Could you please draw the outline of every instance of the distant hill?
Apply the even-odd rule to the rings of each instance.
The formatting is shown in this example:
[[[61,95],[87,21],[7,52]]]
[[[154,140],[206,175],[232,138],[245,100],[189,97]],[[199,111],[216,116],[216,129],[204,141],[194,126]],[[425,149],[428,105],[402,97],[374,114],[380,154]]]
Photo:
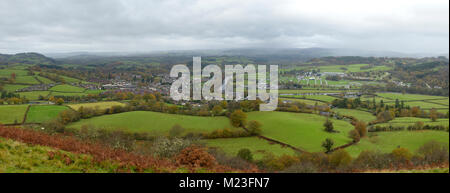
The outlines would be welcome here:
[[[54,59],[50,58],[38,53],[17,53],[19,54],[10,55],[4,54],[0,54],[0,65],[12,64],[16,63],[29,64],[45,64],[47,65],[56,64],[56,62]]]

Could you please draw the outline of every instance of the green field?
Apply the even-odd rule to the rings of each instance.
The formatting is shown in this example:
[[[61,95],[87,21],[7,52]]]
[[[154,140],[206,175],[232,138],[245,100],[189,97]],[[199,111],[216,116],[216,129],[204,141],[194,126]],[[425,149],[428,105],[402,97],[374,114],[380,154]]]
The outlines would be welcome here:
[[[431,102],[425,101],[416,101],[404,102],[405,107],[406,106],[413,107],[420,107],[422,109],[430,109],[434,108],[439,109],[448,109],[449,107],[449,106],[437,104],[435,103],[430,103],[434,100],[430,100]],[[395,102],[391,101],[392,102],[387,102],[386,104],[394,105]]]
[[[15,92],[15,91],[20,89],[30,87],[27,85],[17,85],[11,84],[7,84],[3,86],[3,90],[10,92]]]
[[[396,132],[383,132],[369,133],[372,137],[363,138],[358,144],[351,146],[346,149],[351,155],[355,157],[364,150],[378,150],[382,152],[388,153],[398,147],[404,147],[409,149],[413,153],[418,150],[418,148],[427,142],[433,140],[444,143],[448,146],[449,142],[449,133],[441,131],[398,131]]]
[[[51,88],[50,90],[55,92],[59,92],[76,93],[82,93],[86,90],[83,88],[82,88],[70,85],[64,84],[62,85],[58,85]]]
[[[284,154],[290,155],[294,155],[295,151],[290,148],[284,148],[280,145],[276,144],[271,144],[267,141],[256,137],[246,137],[244,138],[238,138],[216,139],[202,140],[202,142],[205,142],[207,146],[214,147],[221,149],[226,153],[231,156],[236,156],[239,150],[243,148],[250,149],[253,154],[255,159],[261,159],[265,153],[272,153],[275,155],[280,156]]]
[[[327,104],[323,102],[310,100],[305,99],[293,98],[280,98],[281,101],[286,101],[299,102],[304,103],[308,105],[315,105],[317,104],[319,106],[326,106]]]
[[[78,97],[89,95],[85,93],[80,93],[76,92],[78,93],[63,92],[54,92],[52,91],[50,95],[51,96],[57,96],[55,97],[60,96],[80,96]]]
[[[0,69],[0,77],[5,77],[7,78],[11,77],[11,74],[14,73],[16,74],[16,77],[21,76],[27,76],[27,72],[26,70],[10,69]]]
[[[15,83],[24,84],[40,84],[35,78],[34,76],[17,76],[15,82]]]
[[[358,120],[366,122],[366,123],[371,121],[376,120],[376,117],[371,113],[359,110],[351,109],[333,109],[331,110],[342,115],[352,116],[358,119]]]
[[[50,84],[55,82],[47,78],[39,76],[36,76],[37,79],[41,81],[41,82],[45,84]]]
[[[176,124],[178,124],[185,128],[187,132],[209,132],[217,129],[232,128],[229,119],[225,117],[205,117],[169,114],[146,111],[135,111],[133,112],[129,112],[117,114],[101,116],[82,120],[71,124],[67,127],[80,128],[84,125],[90,125],[98,127],[104,127],[110,129],[122,129],[133,132],[145,132],[166,133]]]
[[[313,93],[339,93],[350,92],[354,92],[358,90],[328,90],[330,89],[324,90],[317,90],[303,89],[301,90],[278,90],[279,94],[296,94]]]
[[[16,120],[17,122],[18,123],[22,123],[23,120],[27,109],[28,105],[0,105],[0,123],[3,124],[11,124],[15,123]]]
[[[111,108],[113,106],[117,106],[117,105],[121,106],[125,106],[125,104],[120,102],[114,101],[108,101],[110,102],[105,102],[87,103],[73,104],[69,104],[68,106],[75,110],[78,110],[81,106],[91,108],[95,108],[104,109]]]
[[[435,122],[431,121],[431,119],[422,118],[410,117],[400,117],[385,123],[377,124],[377,126],[390,126],[388,125],[397,126],[403,126],[405,127],[413,125],[419,121],[424,123],[424,125],[438,125],[449,126],[449,119],[439,119]]]
[[[444,99],[448,100],[449,99],[448,97],[436,96],[427,95],[411,94],[393,93],[377,93],[378,96],[389,99],[394,101],[397,99],[401,101],[418,100],[437,99]]]
[[[56,118],[60,112],[68,109],[69,108],[65,106],[49,105],[32,105],[29,110],[27,116],[26,123],[44,123],[44,122],[52,120]]]
[[[20,92],[16,94],[18,94],[22,97],[24,97],[30,100],[38,100],[39,98],[39,96],[41,96],[45,97],[49,95],[51,93],[48,91],[34,91],[32,92]]]
[[[292,98],[307,99],[318,100],[323,102],[330,103],[336,99],[338,98],[330,96],[324,95],[284,95],[279,97],[288,98]]]
[[[350,123],[340,120],[332,120],[334,125],[335,130],[340,131],[340,133],[328,133],[323,130],[323,124],[326,119],[325,117],[313,114],[294,113],[282,112],[252,112],[248,114],[248,120],[256,120],[262,123],[262,135],[300,148],[307,151],[314,152],[323,151],[321,144],[326,138],[332,138],[337,146],[352,142],[348,137],[348,132],[354,128]]]

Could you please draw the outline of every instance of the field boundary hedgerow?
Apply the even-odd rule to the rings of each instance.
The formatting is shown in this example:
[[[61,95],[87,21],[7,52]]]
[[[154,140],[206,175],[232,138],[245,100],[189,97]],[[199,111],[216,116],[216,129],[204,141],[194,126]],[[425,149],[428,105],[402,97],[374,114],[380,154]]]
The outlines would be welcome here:
[[[28,105],[26,110],[21,124],[27,123],[26,122],[27,116],[29,111],[31,107],[31,105]]]
[[[257,137],[265,140],[269,142],[270,143],[275,143],[281,145],[283,147],[287,147],[292,149],[298,152],[303,153],[310,153],[306,151],[295,147],[293,146],[280,141],[273,139],[260,135],[257,136]]]

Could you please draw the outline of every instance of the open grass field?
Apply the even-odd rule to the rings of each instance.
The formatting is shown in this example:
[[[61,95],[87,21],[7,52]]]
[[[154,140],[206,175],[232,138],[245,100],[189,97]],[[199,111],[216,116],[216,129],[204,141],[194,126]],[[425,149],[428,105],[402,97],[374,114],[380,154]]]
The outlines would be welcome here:
[[[83,88],[82,88],[70,85],[64,84],[62,85],[58,85],[51,88],[50,90],[55,92],[59,92],[76,93],[82,93],[86,90]]]
[[[25,70],[15,69],[9,68],[7,69],[0,69],[0,77],[7,77],[7,78],[11,77],[11,74],[14,73],[16,74],[16,77],[21,76],[27,76],[27,71]]]
[[[399,99],[401,101],[419,100],[436,99],[449,99],[448,97],[438,96],[425,95],[415,94],[411,94],[393,93],[377,93],[378,96],[389,99],[394,101],[397,99]]]
[[[34,76],[17,76],[15,82],[15,83],[24,84],[40,84],[35,78]]]
[[[351,92],[355,92],[359,90],[339,90],[335,89],[333,90],[329,89],[321,90],[303,89],[301,90],[278,90],[279,94],[296,94],[313,93],[336,93]]]
[[[343,145],[352,141],[348,136],[348,132],[354,128],[350,123],[340,120],[332,120],[335,130],[340,131],[339,133],[329,133],[324,131],[323,123],[324,123],[326,119],[325,117],[313,114],[294,113],[282,112],[252,112],[248,114],[248,120],[258,120],[262,125],[262,135],[300,148],[307,151],[314,152],[323,151],[321,144],[327,138],[332,138],[337,146]]]
[[[65,92],[53,92],[53,90],[50,94],[50,96],[56,96],[54,97],[63,96],[84,96],[89,95],[85,93],[81,93],[77,92],[75,93]]]
[[[29,87],[28,85],[19,85],[11,84],[7,84],[3,86],[3,90],[10,92],[15,92],[16,90],[24,88]]]
[[[49,95],[51,93],[48,91],[35,91],[31,92],[22,92],[16,93],[20,95],[20,97],[24,97],[30,100],[38,100],[39,98],[39,96],[41,96],[45,97]]]
[[[324,95],[284,95],[281,97],[286,98],[290,98],[305,99],[309,99],[316,100],[327,103],[330,103],[336,99],[338,98],[330,96]]]
[[[27,109],[28,105],[0,105],[0,123],[5,124],[11,124],[15,123],[16,120],[17,122],[18,123],[22,123],[24,117]]]
[[[448,146],[449,142],[449,133],[441,131],[398,131],[394,132],[383,132],[369,133],[369,137],[362,139],[358,144],[351,146],[345,149],[354,157],[364,150],[378,150],[382,152],[388,153],[398,147],[404,147],[409,149],[413,153],[418,150],[418,148],[427,142],[433,140],[444,143]]]
[[[111,101],[107,102],[103,102],[89,103],[71,104],[67,105],[71,108],[75,110],[78,110],[81,106],[90,108],[94,108],[105,109],[110,108],[110,107],[119,105],[120,106],[125,106],[125,104],[120,102],[114,101]]]
[[[405,107],[406,106],[413,107],[420,107],[422,109],[430,109],[434,108],[439,109],[448,109],[449,107],[448,105],[444,105],[433,103],[431,103],[435,100],[428,100],[432,102],[424,101],[416,101],[404,102]],[[389,102],[386,102],[386,104],[390,104],[391,105],[395,104],[394,100]]]
[[[353,116],[354,117],[361,121],[363,121],[367,123],[371,121],[376,120],[376,117],[371,113],[359,110],[351,109],[339,109],[335,108],[337,109],[333,109],[331,110],[341,115]]]
[[[105,90],[87,90],[83,93],[88,94],[99,94],[103,92],[105,92]]]
[[[406,127],[412,125],[413,125],[419,121],[424,123],[424,125],[436,125],[449,126],[449,119],[439,119],[435,122],[432,122],[431,119],[422,118],[410,117],[399,117],[386,123],[376,124],[379,126],[390,126],[388,125],[397,126],[402,126]]]
[[[376,71],[386,71],[392,69],[391,67],[385,66],[375,66],[372,68],[365,69],[361,69],[361,67],[364,67],[370,65],[368,64],[352,64],[350,65],[340,65],[322,66],[318,67],[318,70],[319,68],[321,72],[357,72]]]
[[[39,76],[36,76],[36,78],[45,84],[50,84],[55,82],[47,78]]]
[[[26,123],[44,123],[44,122],[52,120],[56,118],[60,112],[68,109],[69,108],[65,106],[51,105],[32,105],[29,110],[27,116]]]
[[[292,98],[280,98],[279,100],[283,101],[287,101],[298,102],[304,103],[308,105],[315,105],[317,104],[319,106],[323,106],[327,105],[326,103],[318,101],[304,99]]]
[[[58,150],[48,147],[30,145],[7,139],[0,138],[0,173],[71,173],[98,172],[102,173],[111,171],[95,166],[92,162],[92,157],[87,155],[78,155]],[[50,159],[48,152],[60,152],[70,157],[74,162],[68,165],[65,163],[65,159]]]
[[[210,132],[217,129],[232,128],[229,119],[225,117],[205,117],[169,114],[146,111],[136,111],[130,112],[103,116],[86,119],[68,125],[69,128],[80,128],[84,125],[89,125],[111,129],[123,129],[132,132],[145,132],[165,134],[175,125],[178,124],[185,128],[187,132]]]
[[[280,156],[285,154],[290,155],[294,155],[295,151],[289,148],[284,148],[280,145],[276,144],[271,144],[267,141],[256,137],[246,137],[244,138],[238,138],[216,139],[202,140],[207,146],[214,147],[221,149],[227,154],[231,156],[236,156],[239,150],[243,148],[249,149],[253,153],[254,159],[261,159],[265,153],[272,153],[275,155]]]

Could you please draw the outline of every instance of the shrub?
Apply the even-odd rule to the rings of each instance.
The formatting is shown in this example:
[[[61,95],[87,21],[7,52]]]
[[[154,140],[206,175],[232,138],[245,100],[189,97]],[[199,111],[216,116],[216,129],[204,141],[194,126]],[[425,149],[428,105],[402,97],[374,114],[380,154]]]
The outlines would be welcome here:
[[[324,129],[327,133],[328,132],[334,132],[334,127],[332,122],[327,118],[324,124],[323,123]]]
[[[237,154],[237,158],[238,157],[242,159],[250,162],[253,161],[253,156],[252,152],[248,149],[246,148],[242,148],[244,149],[240,149]]]
[[[205,168],[209,168],[215,166],[217,163],[214,157],[205,150],[206,149],[195,145],[193,145],[184,149],[180,152],[176,158],[176,162],[177,164],[186,166],[194,168],[202,167]]]
[[[233,156],[229,156],[221,150],[216,148],[211,148],[207,150],[216,160],[218,164],[231,167],[231,168],[242,169],[246,169],[253,168],[256,166],[250,165],[252,164],[238,157]]]
[[[235,127],[241,127],[245,126],[246,122],[247,116],[242,110],[235,110],[230,116],[230,120],[232,125]]]
[[[399,148],[394,149],[391,154],[393,156],[394,160],[400,163],[402,163],[407,162],[411,160],[412,156],[411,152],[406,148],[399,147]]]
[[[261,134],[262,130],[261,129],[261,123],[257,121],[253,120],[249,122],[248,126],[248,130],[251,135],[257,135]]]
[[[426,163],[439,163],[448,162],[449,158],[449,151],[448,146],[445,145],[433,140],[426,143],[418,149],[418,154],[421,155]]]
[[[152,149],[154,149],[154,152],[156,156],[163,157],[172,157],[177,154],[182,150],[191,145],[193,141],[176,138],[170,139],[163,137],[156,139],[153,144]]]
[[[359,135],[361,138],[366,136],[367,134],[366,123],[362,122],[363,121],[358,121],[355,125],[355,130],[357,130],[359,134]]]
[[[169,134],[170,137],[180,137],[183,133],[186,130],[178,124],[175,125],[170,129]]]
[[[354,140],[352,141],[354,142],[359,142],[360,140],[360,136],[359,132],[355,129],[353,131],[352,129],[349,133],[349,137]]]
[[[329,162],[331,167],[334,168],[339,168],[348,166],[351,163],[352,159],[349,153],[343,149],[341,149],[332,153],[329,158]]]
[[[334,145],[334,141],[332,139],[328,138],[322,143],[322,146],[325,150],[326,153],[328,153],[332,150]]]

